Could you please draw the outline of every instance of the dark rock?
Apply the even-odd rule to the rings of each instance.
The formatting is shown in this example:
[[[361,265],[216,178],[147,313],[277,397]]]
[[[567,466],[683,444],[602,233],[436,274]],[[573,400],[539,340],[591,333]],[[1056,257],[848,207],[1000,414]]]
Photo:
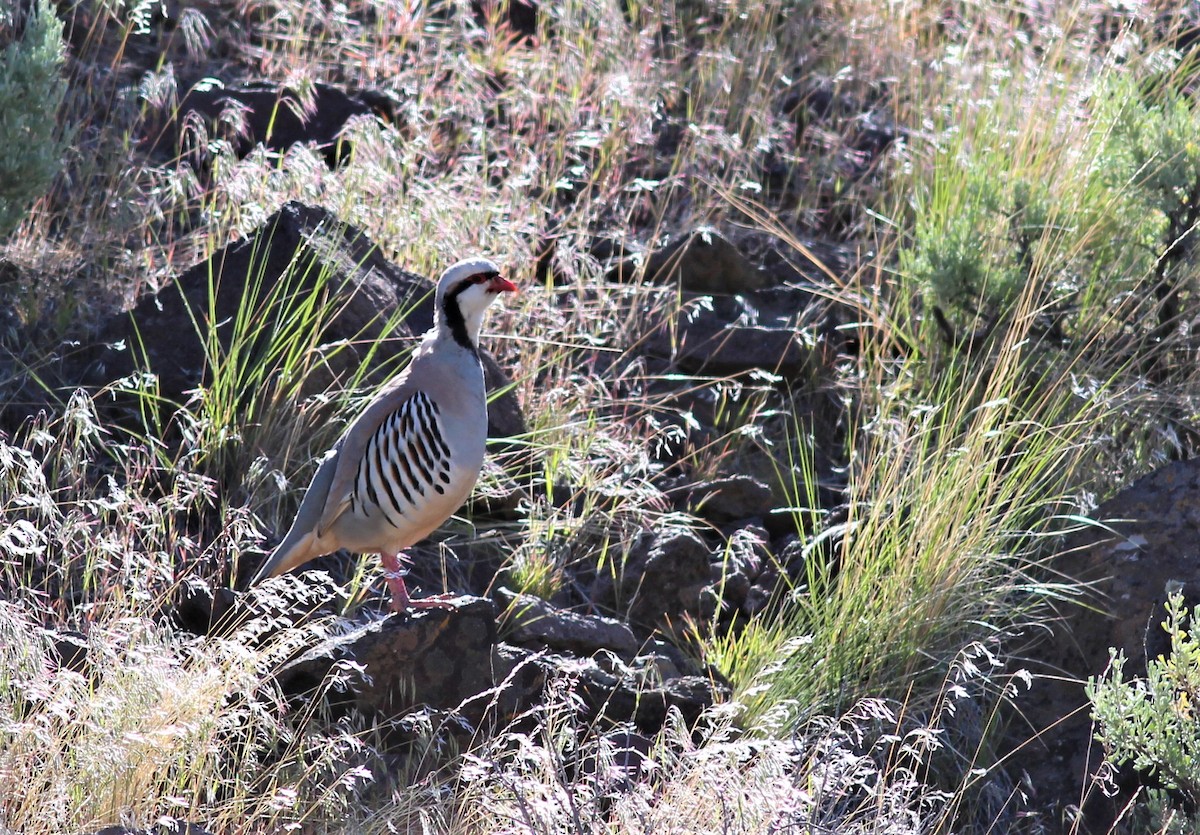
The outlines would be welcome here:
[[[175,595],[175,601],[171,611],[171,618],[175,625],[187,632],[198,635],[221,634],[224,630],[223,626],[231,622],[230,613],[236,605],[236,593],[230,588],[214,588],[210,580],[197,576],[193,576],[184,579],[179,585]]]
[[[768,566],[759,575],[751,585],[741,606],[741,611],[748,616],[753,616],[759,614],[775,601],[780,593],[780,572],[773,566]]]
[[[776,539],[806,532],[805,515],[792,508],[775,508],[763,517],[763,524],[772,539]]]
[[[471,0],[471,8],[473,16],[478,23],[483,24],[493,20],[500,22],[514,34],[526,39],[536,36],[539,10],[539,3],[534,0]]]
[[[533,706],[542,703],[549,667],[546,662],[547,654],[500,643],[493,650],[491,665],[493,677],[496,684],[494,711],[501,725],[509,727],[513,719]]]
[[[58,669],[67,670],[86,677],[91,677],[93,670],[93,666],[89,657],[88,642],[85,634],[72,630],[48,631],[51,653],[50,660]]]
[[[808,540],[794,534],[790,534],[783,538],[777,551],[778,555],[778,561],[791,579],[802,582],[808,573],[807,564],[810,549]]]
[[[476,486],[468,500],[467,507],[472,517],[485,516],[493,520],[514,521],[524,518],[522,506],[530,501],[530,489],[526,486],[533,474],[521,475],[522,484],[513,478],[508,477],[508,471],[499,473],[495,480],[482,480]]]
[[[747,525],[734,530],[729,534],[727,552],[733,565],[752,580],[757,578],[765,568],[773,562],[769,546],[771,539],[767,530],[759,525]]]
[[[590,248],[590,254],[607,267],[607,280],[621,282],[634,280],[643,273],[648,281],[660,284],[676,284],[685,292],[724,294],[747,293],[767,286],[767,276],[746,258],[735,245],[715,229],[701,228],[685,234],[658,249],[647,252],[623,240],[611,238],[596,239]]]
[[[1200,540],[1200,458],[1172,464],[1144,477],[1102,505],[1091,515],[1100,523],[1072,534],[1051,566],[1054,575],[1088,584],[1088,598],[1077,605],[1061,605],[1063,619],[1052,635],[1026,655],[1035,675],[1030,692],[1017,703],[1022,715],[1013,744],[1030,745],[1020,760],[1048,820],[1058,820],[1062,810],[1078,804],[1085,793],[1083,831],[1107,832],[1137,786],[1133,775],[1122,773],[1117,794],[1109,797],[1091,784],[1103,755],[1092,737],[1092,723],[1083,684],[1089,677],[1101,675],[1109,664],[1109,647],[1121,649],[1127,658],[1125,676],[1145,677],[1147,656],[1154,657],[1169,651],[1168,637],[1159,624],[1165,619],[1164,603],[1170,588],[1181,588],[1189,608],[1200,602],[1200,569],[1194,544]]]
[[[715,592],[733,608],[742,608],[755,582],[760,576],[771,558],[767,545],[769,537],[764,529],[756,526],[748,526],[734,532],[730,537],[724,551],[712,564],[712,579]]]
[[[645,274],[650,281],[658,283],[676,282],[683,290],[692,292],[737,294],[762,288],[766,283],[766,276],[746,259],[736,246],[714,229],[701,228],[650,254],[647,260]]]
[[[645,663],[653,664],[662,681],[685,676],[706,675],[709,671],[694,658],[687,655],[675,645],[657,638],[651,638],[646,645],[648,653],[635,659],[634,666]]]
[[[720,524],[756,517],[763,517],[772,509],[774,501],[771,487],[749,476],[733,475],[680,488],[668,495],[681,500],[688,511]]]
[[[497,669],[496,679],[508,682],[508,696],[502,687],[500,702],[509,704],[511,710],[519,703],[527,708],[545,703],[547,685],[554,680],[565,679],[583,710],[583,719],[593,728],[631,723],[642,733],[653,734],[662,728],[669,709],[677,709],[689,724],[695,723],[703,711],[731,692],[728,683],[709,676],[685,676],[665,681],[658,679],[656,667],[626,665],[615,659],[602,657],[582,659],[554,654],[509,650],[503,655],[504,667]]]
[[[582,773],[602,792],[628,791],[645,782],[654,770],[650,760],[650,753],[653,743],[651,737],[626,729],[608,732],[585,744],[582,748],[583,760],[581,764]]]
[[[347,665],[350,694],[360,711],[384,718],[397,716],[419,706],[453,710],[463,707],[463,715],[478,718],[486,707],[476,699],[493,687],[492,661],[497,632],[495,606],[486,598],[460,597],[447,602],[445,608],[422,609],[361,624],[346,623],[345,633],[331,637],[282,669],[278,677],[284,692],[299,695],[320,684],[336,664]]]
[[[488,690],[493,685],[490,662],[497,634],[495,606],[483,598],[459,598],[455,608],[425,610],[408,619],[392,616],[385,620],[379,631],[367,631],[354,644],[354,660],[364,665],[369,677],[357,694],[360,707],[385,715],[395,715],[417,704],[427,704],[435,707],[452,708]]]
[[[256,324],[246,343],[238,348],[248,367],[257,369],[254,380],[275,380],[282,360],[270,353],[270,335],[287,329],[295,306],[317,294],[330,312],[321,333],[312,339],[321,355],[303,381],[298,397],[316,394],[352,377],[378,343],[389,342],[397,348],[382,351],[366,381],[378,384],[403,367],[407,354],[398,348],[430,327],[433,320],[432,282],[399,269],[386,260],[366,235],[324,210],[290,201],[244,240],[228,245],[206,261],[188,270],[171,286],[110,321],[102,332],[102,347],[79,353],[86,365],[66,377],[100,387],[126,376],[145,365],[157,375],[161,403],[185,403],[189,393],[212,379],[206,348],[214,327],[223,351],[228,352],[235,321],[253,314]],[[524,420],[513,391],[494,399],[489,409],[489,436],[507,437],[524,432]],[[490,390],[511,383],[490,356],[484,354],[485,373]],[[250,382],[244,398],[264,398],[263,383]],[[409,311],[395,330],[389,329],[389,321],[405,310]]]
[[[768,279],[769,286],[759,291],[760,296],[770,298],[774,292],[786,293],[790,290],[804,290],[807,294],[814,285],[826,285],[831,279],[847,279],[859,269],[864,253],[858,252],[844,244],[822,239],[804,238],[793,241],[785,241],[766,233],[747,233],[739,239],[742,249],[757,253],[753,256]]]
[[[664,725],[669,708],[678,709],[688,724],[695,724],[702,712],[714,703],[714,686],[710,679],[698,676],[685,677],[671,680],[659,687],[649,686],[635,677],[588,670],[588,674],[579,678],[579,692],[584,704],[593,715],[615,722],[633,722],[642,732],[655,733]]]
[[[804,287],[782,286],[766,288],[755,293],[750,298],[758,315],[756,324],[777,329],[799,329],[810,324],[814,317],[811,312],[815,307],[822,308],[828,305],[828,301],[815,295],[812,290]],[[815,332],[819,332],[819,328],[809,328]]]
[[[758,369],[767,371],[792,381],[802,379],[810,375],[813,367],[813,356],[811,350],[800,343],[793,331],[761,327],[726,326],[718,329],[699,326],[688,328],[682,332],[672,361],[687,373],[715,376],[731,376]]]
[[[460,534],[428,539],[405,550],[411,566],[406,582],[416,597],[445,591],[478,596],[490,596],[498,575],[508,562],[512,551],[502,536],[474,536],[464,531]],[[475,505],[467,504],[461,512],[475,518]],[[390,600],[380,574],[379,590]]]
[[[566,611],[555,607],[540,598],[526,594],[517,594],[505,589],[499,589],[497,594],[508,607],[513,626],[509,639],[518,645],[547,648],[587,656],[603,650],[611,651],[623,658],[632,659],[641,645],[629,627],[615,619]]]
[[[701,592],[709,582],[710,551],[701,539],[689,529],[669,526],[658,530],[644,530],[637,536],[623,560],[610,573],[597,576],[592,598],[596,603],[626,614],[632,623],[648,631],[665,623],[679,623],[685,614],[694,617],[699,614]]]
[[[704,623],[711,623],[720,613],[723,607],[718,585],[712,584],[701,589],[697,611],[700,621]]]
[[[683,319],[673,328],[671,322],[659,322],[644,339],[645,351],[655,355],[670,358],[679,368],[689,373],[716,376],[732,376],[760,369],[779,375],[789,380],[798,380],[812,375],[817,365],[812,349],[801,343],[793,327],[767,327],[756,325],[760,313],[742,297],[699,297],[692,300],[682,312]]]
[[[485,599],[462,597],[448,602],[446,608],[422,610],[361,623],[331,617],[315,643],[281,666],[276,678],[283,693],[301,702],[320,690],[334,706],[352,707],[378,718],[393,718],[419,710],[447,711],[473,729],[486,719],[507,725],[545,704],[549,682],[564,679],[569,681],[586,725],[603,718],[604,726],[632,721],[645,734],[659,731],[669,709],[677,709],[692,722],[719,697],[728,695],[728,685],[710,672],[704,675],[677,649],[661,641],[650,642],[651,653],[633,658],[637,645],[628,629],[615,629],[604,619],[589,619],[585,632],[618,636],[595,640],[593,634],[560,641],[567,645],[622,644],[633,662],[625,663],[612,652],[598,647],[593,658],[578,658],[568,654],[539,651],[498,643],[494,605]],[[548,619],[562,621],[563,612],[550,611]],[[511,595],[515,605],[529,599]],[[343,694],[341,702],[335,701],[335,690]]]
[[[806,509],[788,512],[793,520],[792,529],[779,536],[771,530],[770,517],[765,521],[765,527],[778,542],[775,548],[776,563],[787,577],[790,584],[807,584],[814,572],[828,578],[836,574],[839,564],[839,555],[843,553],[843,540],[847,534],[850,514],[849,506],[831,499],[828,509]]]
[[[781,110],[795,119],[798,137],[811,126],[820,124],[845,136],[848,147],[872,158],[882,153],[907,133],[879,103],[838,91],[833,80],[809,77],[797,82],[784,96],[781,102]]]
[[[617,237],[597,237],[591,243],[588,250],[589,254],[609,270],[608,280],[613,281],[628,281],[633,279],[636,263],[642,256],[642,251],[626,239]]]
[[[635,657],[630,666],[648,676],[650,681],[661,683],[699,672],[694,665],[683,659],[679,650],[671,646],[669,651],[665,642],[655,640],[652,644],[654,651]]]
[[[160,114],[147,139],[149,152],[191,158],[200,169],[208,163],[207,143],[213,138],[228,141],[238,157],[244,157],[259,144],[276,151],[284,151],[298,143],[311,142],[323,150],[328,164],[333,167],[349,156],[350,148],[338,140],[340,132],[352,117],[376,117],[394,121],[396,105],[386,94],[375,92],[353,93],[319,81],[305,94],[268,82],[249,82],[226,86],[213,78],[206,78],[186,92],[173,112]]]
[[[727,601],[734,606],[740,607],[750,590],[752,579],[735,565],[728,564],[720,560],[716,560],[711,564],[710,577],[714,592],[720,599]]]

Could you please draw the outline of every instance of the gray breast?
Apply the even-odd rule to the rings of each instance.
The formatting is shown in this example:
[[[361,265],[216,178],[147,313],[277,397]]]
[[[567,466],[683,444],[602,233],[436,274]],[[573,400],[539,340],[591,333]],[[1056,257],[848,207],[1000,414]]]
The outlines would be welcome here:
[[[358,467],[351,495],[351,510],[355,515],[368,518],[380,516],[393,527],[402,529],[412,522],[432,494],[443,494],[451,481],[451,451],[445,439],[438,404],[419,390],[382,421],[371,437]]]

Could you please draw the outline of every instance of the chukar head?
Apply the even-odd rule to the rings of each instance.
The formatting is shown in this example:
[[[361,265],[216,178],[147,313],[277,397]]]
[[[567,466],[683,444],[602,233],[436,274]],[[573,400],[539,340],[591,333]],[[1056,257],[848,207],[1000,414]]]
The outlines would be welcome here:
[[[460,261],[447,269],[442,275],[438,283],[435,299],[435,322],[441,331],[447,329],[455,341],[472,350],[476,349],[484,313],[501,292],[515,292],[518,288],[513,282],[501,275],[498,266],[485,258],[473,258]]]

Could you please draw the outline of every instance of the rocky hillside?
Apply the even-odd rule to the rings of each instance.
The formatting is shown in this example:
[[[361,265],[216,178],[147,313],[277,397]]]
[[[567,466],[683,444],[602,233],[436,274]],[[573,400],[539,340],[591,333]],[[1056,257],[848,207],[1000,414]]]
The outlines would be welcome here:
[[[457,2],[19,2],[0,16],[0,100],[25,121],[0,121],[11,159],[0,196],[0,524],[0,832],[78,832],[1170,832],[1195,806],[1179,769],[1127,755],[1109,714],[1095,734],[1087,678],[1101,675],[1115,646],[1141,677],[1157,653],[1142,639],[1171,588],[1191,595],[1191,564],[1166,543],[1192,536],[1187,462],[1154,473],[1105,505],[1099,501],[1195,445],[1192,239],[1200,174],[1193,138],[1190,12],[1082,4],[1060,9],[767,3]],[[414,595],[448,595],[442,607],[392,614],[376,558],[340,551],[253,587],[249,581],[288,526],[319,458],[432,322],[431,276],[474,253],[498,261],[522,291],[491,310],[483,338],[489,403],[489,462],[467,506],[410,553]]]

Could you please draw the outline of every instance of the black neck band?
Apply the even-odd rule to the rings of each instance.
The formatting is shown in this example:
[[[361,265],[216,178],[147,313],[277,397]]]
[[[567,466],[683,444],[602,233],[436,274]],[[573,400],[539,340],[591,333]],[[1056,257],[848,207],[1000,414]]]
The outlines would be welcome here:
[[[458,295],[472,285],[468,280],[461,283],[445,295],[442,302],[442,314],[446,323],[455,342],[473,353],[477,353],[477,347],[471,339],[467,331],[465,319],[458,303]]]

